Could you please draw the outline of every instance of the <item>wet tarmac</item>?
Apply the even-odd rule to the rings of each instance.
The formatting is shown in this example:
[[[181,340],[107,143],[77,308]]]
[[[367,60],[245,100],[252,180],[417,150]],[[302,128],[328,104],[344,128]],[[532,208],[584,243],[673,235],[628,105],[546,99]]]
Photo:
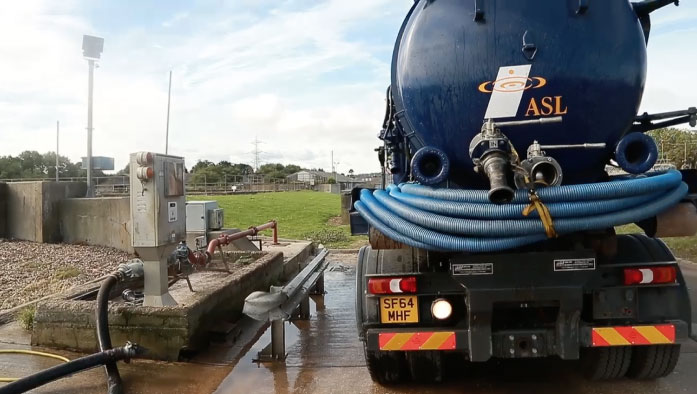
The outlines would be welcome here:
[[[311,321],[298,323],[299,328],[289,324],[286,328],[286,347],[288,354],[286,363],[255,364],[256,353],[270,341],[270,335],[267,331],[240,361],[217,389],[216,393],[438,393],[485,393],[489,394],[522,393],[611,394],[618,393],[697,393],[697,375],[692,372],[697,366],[697,343],[686,343],[675,373],[666,378],[654,381],[635,381],[627,379],[613,382],[592,382],[585,380],[579,372],[579,362],[568,362],[555,359],[543,360],[517,360],[493,362],[485,364],[470,364],[460,360],[451,360],[444,383],[436,385],[420,385],[412,384],[387,388],[373,383],[365,367],[362,347],[357,337],[353,304],[354,300],[355,260],[354,256],[331,257],[336,260],[325,275],[326,294],[323,301],[316,304]],[[697,284],[697,267],[691,264],[686,267],[686,276],[691,283]],[[693,300],[697,296],[692,288]]]
[[[444,383],[435,385],[420,385],[412,384],[387,388],[372,382],[365,367],[362,346],[357,337],[354,310],[355,255],[333,255],[330,271],[325,274],[325,286],[327,293],[322,301],[316,302],[310,322],[297,322],[297,327],[290,323],[286,326],[287,363],[253,363],[258,351],[271,341],[269,332],[265,332],[247,354],[243,356],[217,389],[215,393],[294,393],[478,393],[496,394],[519,393],[611,394],[616,393],[697,393],[697,374],[692,373],[697,366],[697,344],[693,342],[684,345],[680,361],[674,373],[666,378],[654,381],[636,381],[627,379],[611,382],[593,382],[585,380],[579,372],[579,362],[568,362],[555,359],[543,360],[516,360],[493,362],[485,364],[471,364],[456,360],[450,361]],[[697,285],[697,266],[688,263],[685,272],[689,281]],[[697,299],[696,286],[691,287],[692,299]]]
[[[354,313],[355,254],[336,254],[328,257],[332,263],[325,275],[326,296],[313,299],[311,320],[286,324],[286,344],[287,358],[285,363],[254,363],[257,355],[270,341],[270,333],[263,324],[257,324],[248,319],[243,323],[252,328],[228,343],[219,343],[193,358],[191,363],[166,363],[137,360],[119,366],[127,393],[298,393],[475,393],[497,394],[530,393],[598,394],[651,393],[697,393],[697,343],[686,343],[675,373],[666,378],[654,381],[635,381],[627,379],[613,382],[589,382],[580,375],[578,363],[555,360],[517,360],[474,365],[455,360],[449,363],[445,382],[437,385],[407,385],[387,388],[373,383],[365,367],[362,346],[357,337]],[[106,389],[103,368],[97,368],[44,386],[35,392],[50,393],[105,393]],[[23,376],[54,365],[56,361],[26,356],[0,356],[0,376]],[[30,348],[27,334],[15,324],[0,326],[0,348]],[[697,301],[697,265],[685,263],[683,270],[688,281],[692,299]],[[67,352],[58,352],[72,359],[81,355]]]

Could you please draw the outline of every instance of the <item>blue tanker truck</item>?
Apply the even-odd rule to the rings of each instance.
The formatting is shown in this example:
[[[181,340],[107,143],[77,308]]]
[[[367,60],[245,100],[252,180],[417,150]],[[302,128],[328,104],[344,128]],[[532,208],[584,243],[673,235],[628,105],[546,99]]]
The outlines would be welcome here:
[[[392,182],[377,190],[353,190],[350,218],[353,234],[369,234],[370,244],[359,252],[356,285],[356,314],[359,336],[364,345],[366,362],[372,378],[383,385],[408,380],[440,380],[446,355],[458,354],[470,362],[504,359],[555,357],[565,360],[582,359],[590,379],[636,378],[653,379],[669,375],[678,361],[681,342],[691,334],[691,310],[685,281],[674,256],[659,237],[693,235],[697,224],[697,174],[692,170],[654,171],[658,147],[646,131],[697,121],[696,108],[665,113],[637,115],[645,85],[652,12],[678,1],[576,0],[417,0],[407,15],[396,40],[384,122],[380,136],[379,161]],[[635,222],[645,234],[616,234],[614,227]]]

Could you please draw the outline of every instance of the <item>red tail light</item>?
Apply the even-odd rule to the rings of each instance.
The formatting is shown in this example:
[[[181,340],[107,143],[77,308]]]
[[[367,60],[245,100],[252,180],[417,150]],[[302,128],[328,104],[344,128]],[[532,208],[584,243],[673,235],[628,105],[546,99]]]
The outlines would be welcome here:
[[[398,277],[376,278],[370,278],[368,281],[368,292],[371,294],[388,294],[411,293],[417,293],[416,277],[410,276],[412,277]]]
[[[673,266],[663,266],[659,267],[633,268],[624,269],[624,285],[647,284],[656,284],[675,283],[677,277],[676,268]]]

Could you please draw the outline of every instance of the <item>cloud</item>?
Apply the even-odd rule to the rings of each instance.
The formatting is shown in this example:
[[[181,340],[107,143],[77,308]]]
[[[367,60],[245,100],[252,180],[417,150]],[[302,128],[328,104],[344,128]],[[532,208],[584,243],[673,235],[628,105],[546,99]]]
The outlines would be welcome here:
[[[175,14],[170,18],[165,21],[163,21],[161,25],[164,27],[171,27],[181,21],[189,17],[189,13],[187,12],[179,12]]]
[[[264,14],[238,3],[222,12],[211,5],[176,12],[163,18],[159,25],[146,24],[105,36],[104,54],[95,75],[95,154],[115,157],[117,169],[124,166],[129,152],[140,150],[163,151],[166,114],[167,71],[174,71],[169,153],[184,155],[190,165],[199,159],[220,159],[251,163],[252,140],[257,136],[264,142],[265,161],[295,162],[308,167],[330,167],[329,151],[333,150],[349,166],[365,171],[376,170],[377,164],[372,150],[383,109],[382,93],[389,80],[389,45],[377,56],[373,53],[376,43],[352,40],[349,33],[366,24],[381,23],[387,10],[398,8],[405,13],[410,1],[398,5],[389,0],[360,0],[354,3],[337,0],[318,3],[284,2]],[[18,49],[4,42],[0,46],[3,55],[12,50],[11,61],[0,64],[2,91],[0,95],[0,130],[4,139],[0,154],[15,154],[24,149],[53,150],[55,119],[62,120],[62,151],[76,161],[85,152],[86,64],[78,52],[82,33],[98,34],[79,11],[81,3],[62,4],[59,10],[49,2],[32,2],[22,10],[13,10],[1,32],[26,38]],[[367,77],[359,83],[341,81],[342,70],[356,70]],[[378,41],[386,45],[394,38],[402,16],[393,16],[389,35]]]
[[[94,153],[116,158],[116,169],[124,167],[130,152],[141,150],[164,151],[168,72],[173,70],[170,134],[170,153],[185,156],[189,167],[200,159],[253,163],[252,140],[260,138],[265,162],[295,163],[308,167],[330,168],[332,149],[340,171],[377,171],[376,136],[382,120],[385,89],[389,82],[393,41],[412,0],[332,0],[321,2],[305,0],[237,0],[233,1],[203,0],[164,10],[122,10],[131,7],[145,7],[148,3],[110,3],[113,8],[103,21],[84,9],[100,7],[86,0],[54,1],[30,0],[5,4],[0,19],[0,36],[15,38],[0,41],[0,130],[0,154],[16,154],[25,149],[44,151],[54,150],[55,120],[61,120],[61,152],[76,160],[85,153],[87,66],[80,53],[81,34],[104,35],[105,49],[95,76],[95,116]],[[690,78],[696,55],[686,50],[695,38],[694,32],[681,33],[655,22],[649,49],[649,76],[642,110],[653,111],[678,109],[697,104],[696,83]],[[660,11],[664,20],[689,24],[683,9],[668,7]],[[133,14],[149,16],[147,20],[128,19]]]

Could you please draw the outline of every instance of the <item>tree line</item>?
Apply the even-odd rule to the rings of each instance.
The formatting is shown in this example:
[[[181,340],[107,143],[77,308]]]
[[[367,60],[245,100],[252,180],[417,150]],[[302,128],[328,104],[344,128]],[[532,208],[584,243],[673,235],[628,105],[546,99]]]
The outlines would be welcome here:
[[[218,183],[239,181],[242,177],[257,174],[263,175],[267,179],[281,179],[304,169],[300,166],[293,164],[285,165],[278,163],[270,163],[261,165],[257,171],[248,164],[223,161],[216,163],[206,160],[200,160],[191,168],[190,183]],[[691,131],[672,128],[666,128],[649,132],[656,142],[659,149],[661,159],[674,165],[678,168],[697,168],[697,133]],[[30,179],[55,178],[55,152],[40,153],[36,151],[25,151],[16,156],[9,155],[0,157],[0,179]],[[86,177],[86,171],[81,169],[81,163],[72,163],[66,156],[59,156],[59,174],[61,178]],[[128,175],[129,171],[127,166],[116,174],[123,175]],[[101,170],[94,170],[94,176],[105,176]],[[353,175],[351,170],[348,175]]]
[[[238,182],[242,181],[244,177],[251,175],[263,175],[265,179],[282,179],[303,169],[302,167],[293,164],[285,165],[278,163],[270,163],[261,165],[256,172],[250,165],[242,163],[231,163],[227,161],[221,161],[216,164],[207,160],[203,160],[198,162],[192,167],[189,179],[190,183],[209,183]]]
[[[16,156],[9,155],[5,156],[0,156],[0,179],[40,179],[44,178],[55,179],[55,174],[56,156],[55,152],[40,153],[36,151],[25,151]],[[59,155],[59,176],[63,178],[74,177],[86,177],[86,171],[81,169],[81,163],[73,163],[65,156]],[[104,176],[102,171],[97,170],[92,173],[96,176]]]
[[[697,133],[687,130],[683,130],[672,128],[653,130],[649,133],[655,140],[658,147],[660,158],[674,165],[678,168],[693,169],[697,168]]]

